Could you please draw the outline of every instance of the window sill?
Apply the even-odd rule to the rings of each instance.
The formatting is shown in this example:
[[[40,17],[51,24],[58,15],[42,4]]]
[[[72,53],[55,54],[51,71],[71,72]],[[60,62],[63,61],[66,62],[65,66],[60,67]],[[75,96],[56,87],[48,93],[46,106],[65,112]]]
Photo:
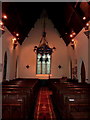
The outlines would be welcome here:
[[[52,74],[36,74],[36,76],[52,76]]]

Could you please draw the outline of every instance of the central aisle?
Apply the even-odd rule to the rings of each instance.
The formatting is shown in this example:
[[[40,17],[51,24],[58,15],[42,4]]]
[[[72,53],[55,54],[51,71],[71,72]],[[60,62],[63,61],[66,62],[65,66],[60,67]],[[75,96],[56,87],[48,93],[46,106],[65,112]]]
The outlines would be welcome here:
[[[34,120],[56,120],[56,117],[54,112],[53,107],[50,96],[52,93],[50,90],[49,91],[47,87],[42,87],[39,92],[36,105],[34,116]]]

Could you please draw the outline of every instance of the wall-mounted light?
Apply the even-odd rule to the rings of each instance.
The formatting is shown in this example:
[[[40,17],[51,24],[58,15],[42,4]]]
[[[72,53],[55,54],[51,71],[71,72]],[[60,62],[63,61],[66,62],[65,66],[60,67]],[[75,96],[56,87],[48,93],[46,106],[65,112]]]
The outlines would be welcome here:
[[[0,30],[4,30],[4,24],[0,19]]]
[[[0,33],[1,31],[0,37],[5,31],[4,20],[7,19],[7,15],[3,14],[2,18],[0,20]]]
[[[90,34],[90,20],[88,23],[87,21],[85,28],[85,33],[84,31],[85,34],[88,38],[89,40]]]
[[[86,23],[86,26],[89,26],[89,23]]]
[[[70,35],[70,39],[71,38],[75,37],[76,34],[74,30],[72,30]]]
[[[2,33],[6,32],[4,30],[5,26],[4,28],[4,22],[3,24],[2,20],[0,20],[0,32]],[[0,35],[1,35],[1,34],[0,33]]]
[[[19,35],[19,33],[16,33],[17,38]]]
[[[75,40],[73,38],[71,41],[71,46],[74,50],[75,44]]]
[[[71,33],[70,35],[71,39],[73,36]]]
[[[71,42],[74,42],[74,39],[72,39]]]
[[[0,25],[3,25],[3,23],[0,19]]]
[[[7,15],[4,14],[2,17],[4,18],[2,19],[7,19]]]
[[[73,36],[77,34],[74,32],[73,31],[70,35],[70,39],[71,38],[75,37]]]
[[[18,44],[18,42],[16,38],[14,38],[12,39],[13,45],[14,50]]]
[[[76,33],[74,32],[71,34],[76,35]]]
[[[83,20],[86,20],[86,17],[84,15]]]

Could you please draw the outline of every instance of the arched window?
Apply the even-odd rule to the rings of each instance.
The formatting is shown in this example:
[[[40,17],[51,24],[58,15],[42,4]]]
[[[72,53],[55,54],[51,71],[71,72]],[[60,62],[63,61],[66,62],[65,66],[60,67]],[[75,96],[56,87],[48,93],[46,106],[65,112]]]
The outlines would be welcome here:
[[[16,64],[15,74],[15,78],[17,78],[17,71],[18,67],[17,69],[18,65],[18,57],[17,55]]]
[[[7,69],[7,52],[5,52],[4,59],[4,63],[3,76],[3,81],[7,80],[6,79]]]
[[[81,71],[81,82],[84,83],[86,79],[86,75],[85,66],[84,62],[82,60]]]
[[[37,69],[36,73],[39,74],[50,74],[51,72],[51,55],[49,54],[45,54],[41,55],[39,52],[37,55]]]

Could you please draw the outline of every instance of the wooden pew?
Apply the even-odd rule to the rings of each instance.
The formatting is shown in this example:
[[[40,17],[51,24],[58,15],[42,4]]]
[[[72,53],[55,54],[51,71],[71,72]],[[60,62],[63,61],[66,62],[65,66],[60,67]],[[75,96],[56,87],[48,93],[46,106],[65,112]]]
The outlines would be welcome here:
[[[81,119],[83,119],[83,116],[85,120],[87,120],[85,119],[89,120],[88,115],[87,116],[88,112],[90,113],[89,109],[90,105],[89,91],[90,89],[89,87],[90,85],[84,84],[86,85],[78,84],[66,83],[68,82],[64,83],[66,84],[62,83],[55,83],[51,84],[53,85],[53,96],[57,107],[59,111],[62,116],[63,119],[67,120],[71,120],[76,119],[76,120]],[[80,110],[78,111],[72,111],[71,113],[71,110],[76,110],[73,108],[76,108]],[[73,103],[72,105],[72,102],[68,100],[71,100],[69,99],[74,100]],[[78,114],[78,117],[74,116],[77,114]],[[81,113],[85,113],[85,117],[83,114]]]
[[[10,119],[15,119],[16,117],[20,119],[20,120],[25,119],[27,119],[28,115],[28,113],[27,109],[24,108],[27,108],[27,95],[25,94],[21,94],[21,92],[13,92],[7,91],[9,92],[5,92],[3,93],[2,102],[2,119],[5,119],[6,120],[7,117]],[[8,114],[10,116],[7,116]],[[14,113],[15,111],[15,115]]]
[[[27,120],[30,115],[31,111],[32,113],[32,108],[34,104],[34,101],[37,95],[36,95],[38,91],[38,81],[32,80],[29,81],[25,80],[21,81],[23,80],[16,81],[18,80],[13,80],[15,81],[10,81],[5,83],[2,85],[2,89],[3,93],[2,92],[3,97],[2,95],[3,101],[2,107],[3,111],[3,119],[1,120],[9,120],[7,119],[12,120],[16,119],[23,120]],[[7,107],[7,111],[5,110]],[[15,109],[15,113],[14,115],[14,111]]]
[[[77,119],[77,118],[81,119],[86,120],[86,119],[89,120],[89,118],[88,114],[90,114],[90,104],[87,98],[83,99],[71,98],[68,99],[67,97],[67,100],[65,102],[64,109],[63,114],[64,112],[63,116],[65,116],[65,118],[69,119],[67,120],[73,119]],[[75,115],[78,114],[78,116]],[[66,110],[66,115],[65,113]],[[83,119],[83,117],[85,118]]]

